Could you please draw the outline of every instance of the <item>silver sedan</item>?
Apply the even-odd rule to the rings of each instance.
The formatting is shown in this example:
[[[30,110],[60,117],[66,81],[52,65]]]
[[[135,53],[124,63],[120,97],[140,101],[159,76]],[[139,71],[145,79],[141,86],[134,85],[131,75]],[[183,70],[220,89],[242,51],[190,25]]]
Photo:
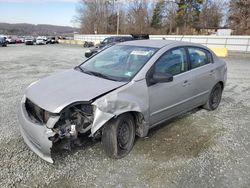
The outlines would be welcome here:
[[[53,162],[51,155],[51,148],[57,147],[57,143],[64,143],[68,148],[81,142],[81,137],[88,137],[101,138],[103,147],[108,157],[119,158],[126,156],[133,147],[135,136],[144,137],[148,134],[149,129],[180,114],[201,106],[209,110],[215,110],[219,105],[227,77],[227,70],[226,63],[220,59],[211,51],[207,47],[197,44],[178,41],[158,40],[140,40],[121,43],[106,49],[93,56],[75,68],[58,73],[42,79],[32,84],[26,89],[25,94],[20,104],[18,116],[20,123],[20,129],[25,142],[35,153],[48,162]]]

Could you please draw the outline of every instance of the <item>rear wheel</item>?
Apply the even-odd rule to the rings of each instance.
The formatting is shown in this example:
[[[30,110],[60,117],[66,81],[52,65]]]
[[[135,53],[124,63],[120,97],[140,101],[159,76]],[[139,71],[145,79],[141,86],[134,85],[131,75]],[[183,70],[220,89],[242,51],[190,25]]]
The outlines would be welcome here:
[[[131,150],[134,144],[135,136],[135,126],[134,119],[132,115],[128,113],[121,115],[114,119],[113,119],[107,123],[104,127],[102,134],[102,144],[104,148],[105,153],[110,157],[113,158],[121,158],[127,155]]]
[[[204,108],[211,111],[217,109],[220,103],[222,95],[222,87],[220,83],[217,83],[213,88],[210,94],[207,102],[204,106]]]

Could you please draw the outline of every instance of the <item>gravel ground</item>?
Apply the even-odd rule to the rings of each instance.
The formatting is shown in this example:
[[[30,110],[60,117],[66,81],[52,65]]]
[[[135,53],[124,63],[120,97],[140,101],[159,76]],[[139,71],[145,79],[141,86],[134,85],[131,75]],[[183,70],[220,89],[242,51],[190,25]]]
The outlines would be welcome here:
[[[178,117],[171,121],[151,130],[147,138],[139,138],[130,154],[125,158],[118,160],[113,160],[106,157],[99,142],[92,143],[84,148],[77,148],[70,152],[64,152],[55,156],[55,164],[49,164],[38,157],[25,145],[19,131],[17,116],[17,107],[26,87],[32,82],[56,71],[73,67],[84,60],[84,49],[78,46],[62,45],[31,46],[17,45],[10,45],[6,48],[0,48],[0,124],[1,128],[0,135],[0,187],[122,187],[238,187],[249,187],[250,183],[250,65],[250,54],[232,54],[225,59],[228,64],[228,80],[220,107],[216,111],[210,112],[202,109],[198,109]]]

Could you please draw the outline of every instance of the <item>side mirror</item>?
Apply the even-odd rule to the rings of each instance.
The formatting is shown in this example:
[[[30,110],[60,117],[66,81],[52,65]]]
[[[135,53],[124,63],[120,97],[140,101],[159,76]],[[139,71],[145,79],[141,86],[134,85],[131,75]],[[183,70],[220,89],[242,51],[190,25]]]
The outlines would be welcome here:
[[[150,81],[150,85],[152,85],[158,83],[162,83],[169,82],[173,81],[173,75],[171,74],[158,72],[154,72],[151,77],[149,81]]]
[[[88,58],[93,55],[93,52],[89,51],[90,52],[85,52],[85,57]]]

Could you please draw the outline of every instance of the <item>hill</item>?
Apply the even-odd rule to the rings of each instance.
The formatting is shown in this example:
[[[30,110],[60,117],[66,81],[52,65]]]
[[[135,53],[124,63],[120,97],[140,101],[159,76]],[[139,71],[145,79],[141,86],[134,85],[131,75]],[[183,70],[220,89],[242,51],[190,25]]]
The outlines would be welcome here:
[[[42,24],[37,24],[39,25],[23,23],[14,24],[4,23],[0,23],[0,34],[9,35],[60,35],[71,34],[78,31],[78,29],[76,28],[71,27],[67,26],[61,26]]]

